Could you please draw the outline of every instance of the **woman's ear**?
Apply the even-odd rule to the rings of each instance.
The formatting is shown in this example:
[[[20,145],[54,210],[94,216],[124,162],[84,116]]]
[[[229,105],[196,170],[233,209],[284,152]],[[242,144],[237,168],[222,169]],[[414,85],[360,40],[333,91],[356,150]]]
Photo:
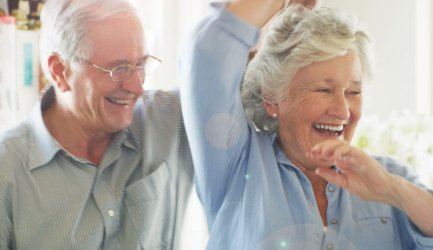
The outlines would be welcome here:
[[[65,92],[71,89],[66,79],[66,71],[67,69],[65,64],[59,54],[53,53],[53,54],[49,56],[48,61],[49,68],[52,79],[54,80],[57,87],[60,91]]]
[[[267,101],[263,101],[263,104],[266,111],[268,115],[269,116],[274,119],[277,119],[278,117],[278,104],[276,103],[272,103]]]

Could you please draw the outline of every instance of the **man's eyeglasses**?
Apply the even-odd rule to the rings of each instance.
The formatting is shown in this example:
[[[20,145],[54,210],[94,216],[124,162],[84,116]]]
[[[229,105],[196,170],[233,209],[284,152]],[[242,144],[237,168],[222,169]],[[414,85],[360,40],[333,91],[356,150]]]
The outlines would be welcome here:
[[[84,62],[105,73],[109,73],[110,77],[112,81],[118,83],[128,79],[132,74],[135,69],[138,73],[142,82],[144,82],[144,77],[152,73],[160,64],[161,60],[151,55],[147,55],[142,62],[136,65],[133,65],[125,63],[114,67],[110,69],[97,65],[91,62],[86,60],[81,60]]]

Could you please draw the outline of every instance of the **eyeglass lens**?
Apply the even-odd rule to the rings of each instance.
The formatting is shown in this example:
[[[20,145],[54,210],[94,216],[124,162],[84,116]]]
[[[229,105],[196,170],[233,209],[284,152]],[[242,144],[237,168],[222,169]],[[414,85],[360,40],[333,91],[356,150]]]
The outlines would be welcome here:
[[[111,77],[113,81],[118,82],[128,79],[131,75],[133,71],[133,70],[137,70],[140,76],[143,81],[145,76],[150,74],[151,73],[156,69],[159,64],[160,61],[152,57],[148,57],[142,64],[138,65],[134,68],[134,67],[128,64],[124,65],[121,65],[113,69],[111,73]]]

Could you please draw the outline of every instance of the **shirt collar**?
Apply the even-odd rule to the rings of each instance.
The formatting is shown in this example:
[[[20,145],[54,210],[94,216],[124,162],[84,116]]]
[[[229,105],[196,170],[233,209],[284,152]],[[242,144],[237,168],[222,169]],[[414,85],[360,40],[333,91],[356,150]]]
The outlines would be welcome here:
[[[113,139],[112,143],[115,145],[121,146],[122,145],[131,149],[135,151],[139,152],[140,146],[140,145],[136,137],[128,127],[127,129],[125,129],[116,133]]]
[[[289,160],[280,146],[278,142],[276,133],[272,135],[273,144],[273,148],[275,153],[276,159],[279,165],[282,164],[286,166],[294,167],[296,168],[292,161]]]
[[[273,147],[274,151],[278,165],[282,164],[285,166],[286,166],[297,169],[299,168],[290,160],[288,158],[285,154],[283,150],[278,142],[278,137],[276,133],[274,133],[273,135],[272,133]]]
[[[29,169],[31,170],[39,167],[44,165],[50,161],[54,156],[61,148],[53,137],[52,137],[44,123],[42,115],[43,109],[45,110],[51,104],[55,97],[53,88],[51,87],[44,93],[39,104],[34,107],[27,121],[29,125],[31,131],[30,136],[29,146],[30,150],[29,155],[30,160],[29,163]]]

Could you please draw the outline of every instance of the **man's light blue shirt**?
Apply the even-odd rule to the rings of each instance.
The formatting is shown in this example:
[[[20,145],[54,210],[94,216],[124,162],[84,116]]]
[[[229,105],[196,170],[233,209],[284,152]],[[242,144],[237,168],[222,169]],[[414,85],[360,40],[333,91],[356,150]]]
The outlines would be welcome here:
[[[341,249],[348,250],[355,249],[366,250],[433,249],[433,239],[425,237],[414,227],[402,211],[385,204],[364,201],[344,190],[332,184],[327,184],[326,195],[328,200],[327,215],[327,228],[323,223],[317,207],[312,186],[306,176],[292,163],[288,160],[275,141],[275,136],[257,132],[245,117],[240,96],[240,87],[245,67],[248,61],[249,49],[255,47],[260,35],[259,30],[246,24],[224,10],[226,4],[213,4],[212,13],[198,24],[191,37],[185,45],[180,64],[182,81],[181,88],[181,100],[187,133],[190,143],[194,162],[196,187],[207,217],[210,236],[207,249],[211,250],[296,249]],[[388,158],[376,158],[391,172],[416,183],[416,178],[403,167]]]

